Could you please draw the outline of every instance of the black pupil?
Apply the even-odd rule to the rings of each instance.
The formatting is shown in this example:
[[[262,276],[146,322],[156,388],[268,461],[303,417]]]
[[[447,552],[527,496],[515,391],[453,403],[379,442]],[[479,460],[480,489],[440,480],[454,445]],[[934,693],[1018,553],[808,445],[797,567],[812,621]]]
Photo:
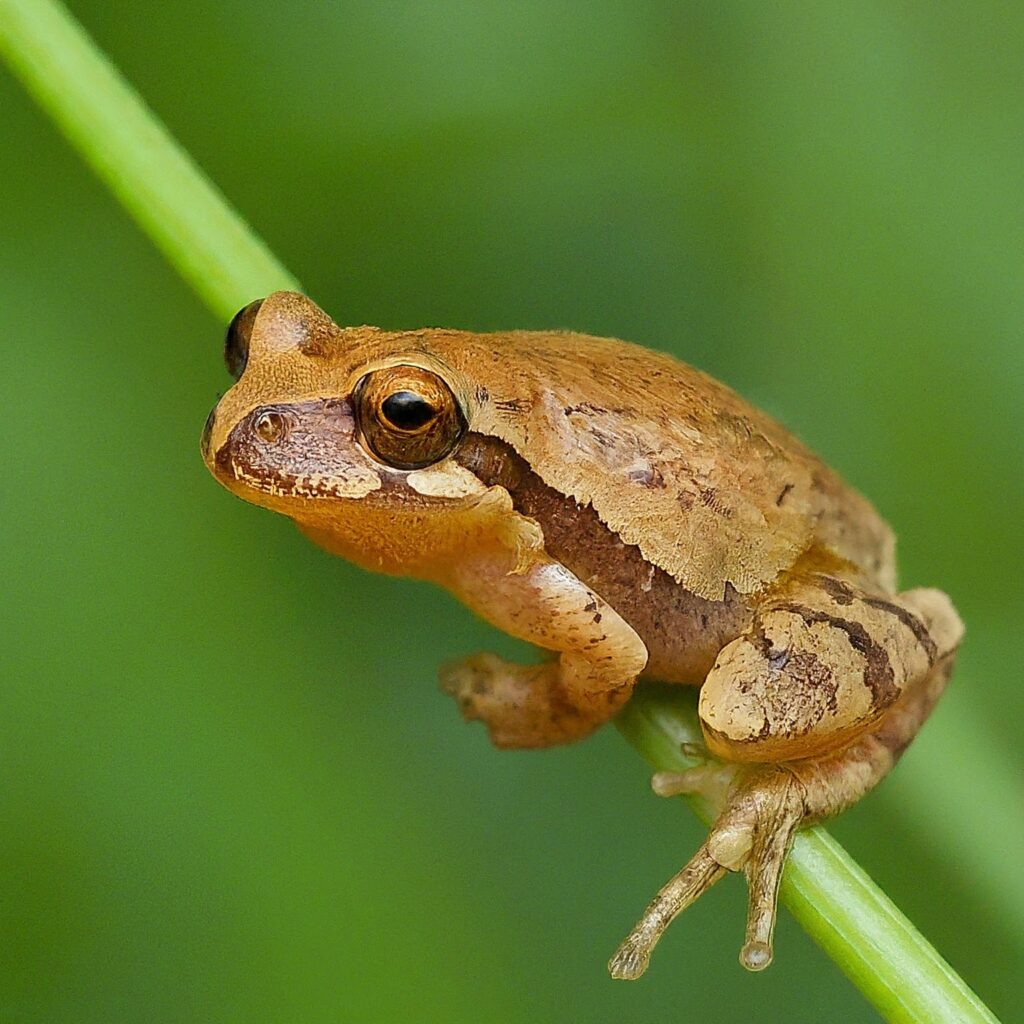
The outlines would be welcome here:
[[[425,399],[416,393],[402,390],[389,395],[382,403],[382,411],[388,422],[400,430],[411,431],[421,428],[436,416],[436,409]]]

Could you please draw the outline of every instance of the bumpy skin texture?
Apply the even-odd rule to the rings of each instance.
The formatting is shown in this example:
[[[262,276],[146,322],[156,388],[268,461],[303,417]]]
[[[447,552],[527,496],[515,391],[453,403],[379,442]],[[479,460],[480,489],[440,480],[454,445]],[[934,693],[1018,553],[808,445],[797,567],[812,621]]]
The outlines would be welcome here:
[[[963,628],[947,597],[934,589],[896,593],[893,534],[871,506],[794,438],[723,385],[674,359],[619,341],[565,333],[476,334],[436,329],[391,334],[371,327],[340,328],[308,299],[295,293],[276,293],[235,318],[226,354],[238,381],[212,412],[203,437],[204,458],[217,479],[242,498],[290,516],[314,542],[369,569],[437,581],[498,628],[556,654],[545,665],[519,666],[482,654],[442,669],[442,685],[469,719],[482,719],[500,747],[536,747],[578,739],[614,715],[642,675],[701,686],[700,713],[709,751],[725,763],[655,780],[660,792],[704,791],[720,802],[721,816],[696,856],[660,893],[609,965],[615,977],[638,977],[667,922],[727,870],[745,870],[750,890],[747,940],[740,959],[753,970],[769,963],[778,882],[791,835],[801,823],[843,810],[883,777],[923,723],[947,679]]]

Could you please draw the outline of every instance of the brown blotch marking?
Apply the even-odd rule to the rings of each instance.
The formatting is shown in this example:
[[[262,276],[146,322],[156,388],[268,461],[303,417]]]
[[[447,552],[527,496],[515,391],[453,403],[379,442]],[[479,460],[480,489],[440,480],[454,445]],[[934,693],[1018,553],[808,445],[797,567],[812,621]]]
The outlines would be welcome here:
[[[519,412],[525,409],[527,404],[524,400],[516,399],[509,399],[505,400],[496,400],[493,404],[494,408],[509,412]],[[480,390],[486,394],[486,389],[482,388]]]
[[[728,748],[756,747],[761,744],[792,740],[810,734],[827,714],[834,715],[838,710],[838,686],[832,668],[811,652],[775,650],[756,623],[749,633],[751,639],[765,654],[774,682],[784,670],[787,678],[785,687],[777,690],[774,685],[764,686],[765,679],[736,680],[735,684],[742,694],[757,689],[764,707],[765,718],[757,734],[740,739],[702,723],[702,727],[708,736]],[[771,657],[782,663],[777,670],[771,664]]]
[[[827,715],[835,715],[838,709],[838,688],[832,669],[812,652],[787,652],[785,674],[792,684],[786,687],[786,703],[776,714],[782,729],[789,737],[807,736]],[[767,735],[772,735],[779,730],[777,725]]]
[[[913,633],[917,641],[927,655],[930,664],[934,664],[938,655],[937,647],[924,624],[908,610],[896,604],[880,598],[864,597],[864,602],[872,607],[890,614],[894,616]]]
[[[774,647],[773,643],[769,640],[766,634],[763,623],[758,616],[751,624],[750,635],[752,641],[766,660],[770,658]]]
[[[615,406],[600,406],[594,401],[580,401],[571,406],[565,406],[562,411],[567,416],[571,417],[578,413],[590,416],[621,416],[630,417],[634,416],[634,410]],[[591,367],[590,372],[591,376],[595,376],[596,368]]]
[[[844,582],[828,576],[818,576],[818,584],[840,605],[848,605],[852,604],[855,596],[852,588]]]
[[[578,413],[602,415],[607,415],[610,410],[596,404],[589,402],[583,402],[575,405],[567,406],[563,410],[565,415],[568,417]],[[611,410],[613,412],[623,412],[623,410]]]
[[[837,686],[831,668],[810,652],[779,651],[776,656],[785,658],[783,665],[787,681],[782,699],[773,698],[770,690],[763,693],[766,717],[756,739],[764,741],[781,733],[790,738],[807,735],[828,714],[835,714],[838,709]]]
[[[783,716],[788,720],[786,730],[795,735],[805,734],[828,712],[834,714],[838,708],[837,688],[831,668],[811,652],[791,651],[787,648],[777,648],[767,636],[761,620],[755,620],[750,632],[751,639],[761,654],[770,671],[777,676],[783,673],[796,686],[786,687],[787,699],[791,704],[792,714]],[[825,702],[809,699],[823,689],[827,690]],[[741,685],[742,692],[749,692],[753,684]]]
[[[925,652],[930,664],[934,664],[937,657],[937,648],[925,625],[907,609],[885,599],[866,595],[860,595],[861,602],[871,607],[896,617],[905,627],[913,633],[917,641]],[[818,581],[823,590],[829,593],[838,604],[849,605],[858,597],[852,587],[840,580],[826,576],[819,576]]]
[[[701,502],[707,507],[718,514],[727,519],[733,518],[735,511],[723,503],[719,498],[717,492],[714,488],[707,488],[700,491],[700,496]]]
[[[791,483],[787,483],[780,492],[775,501],[776,507],[781,506],[786,497],[795,486]]]
[[[872,705],[877,708],[888,706],[900,695],[900,688],[895,685],[893,669],[888,655],[884,647],[873,640],[862,624],[794,603],[784,603],[774,606],[774,610],[789,612],[798,615],[809,623],[824,623],[845,633],[852,648],[865,657],[864,681],[872,693]]]
[[[805,692],[812,692],[816,694],[823,690],[826,696],[824,706],[815,701],[816,717],[808,726],[807,731],[823,717],[826,709],[830,714],[835,714],[838,709],[837,688],[832,669],[811,652],[782,652],[786,657],[785,667],[788,675],[800,681]]]

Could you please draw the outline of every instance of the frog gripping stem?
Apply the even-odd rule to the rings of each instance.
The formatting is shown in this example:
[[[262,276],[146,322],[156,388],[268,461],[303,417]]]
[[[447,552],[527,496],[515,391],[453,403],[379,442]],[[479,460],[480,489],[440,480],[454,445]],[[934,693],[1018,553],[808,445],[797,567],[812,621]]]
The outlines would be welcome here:
[[[770,965],[779,881],[792,837],[806,810],[799,781],[785,769],[772,767],[740,781],[698,852],[659,892],[638,923],[610,961],[609,970],[614,979],[637,979],[646,969],[653,947],[672,920],[729,871],[745,870],[749,894],[746,940],[740,955],[740,963],[750,971],[759,971]],[[703,766],[677,775],[670,790],[663,775],[658,779],[657,792],[700,792],[710,795],[717,783]]]
[[[751,852],[745,864],[748,892],[746,939],[740,954],[740,963],[750,971],[759,971],[770,965],[773,957],[773,936],[777,910],[778,891],[784,865],[794,834],[804,815],[804,804],[796,778],[780,776],[776,795],[757,813]]]
[[[730,870],[744,870],[749,891],[745,940],[739,961],[747,970],[761,971],[771,963],[779,887],[786,857],[798,828],[836,814],[855,803],[890,771],[942,694],[953,667],[954,656],[950,650],[875,728],[838,753],[779,764],[699,766],[680,773],[658,773],[652,781],[658,795],[700,794],[723,808],[705,841],[684,868],[661,889],[609,963],[609,971],[615,979],[635,979],[644,974],[654,947],[670,922]],[[732,782],[726,791],[725,779],[731,776]]]

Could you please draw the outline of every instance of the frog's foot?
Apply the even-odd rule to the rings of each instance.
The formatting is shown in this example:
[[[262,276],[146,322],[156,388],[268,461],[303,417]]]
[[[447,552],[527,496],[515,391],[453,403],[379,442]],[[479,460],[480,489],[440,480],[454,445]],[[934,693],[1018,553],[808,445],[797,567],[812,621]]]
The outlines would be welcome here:
[[[632,686],[625,686],[612,691],[581,695],[572,701],[560,684],[560,666],[557,661],[528,666],[511,663],[493,654],[482,653],[442,667],[440,674],[441,690],[454,698],[466,720],[481,720],[487,727],[492,741],[497,747],[512,748],[542,747],[581,738],[610,718],[628,698]]]
[[[805,790],[798,778],[786,768],[764,766],[752,771],[748,768],[725,799],[725,805],[706,839],[689,863],[661,889],[608,965],[613,978],[636,979],[645,971],[653,948],[670,922],[730,870],[745,869],[749,893],[746,939],[739,959],[751,971],[763,970],[771,961],[778,888],[785,859],[793,834],[806,815]],[[664,772],[660,792],[698,792],[713,799],[719,798],[736,771],[730,766],[707,765],[676,775]]]
[[[529,703],[533,681],[543,667],[514,665],[493,654],[486,652],[443,665],[439,672],[439,684],[442,691],[453,698],[466,721],[484,721],[496,742],[507,726],[509,718],[520,717],[524,703]]]
[[[726,797],[740,769],[738,765],[713,761],[708,758],[706,748],[700,748],[705,762],[681,772],[664,771],[655,773],[651,779],[651,788],[658,796],[699,795],[709,800],[718,812],[724,807]],[[684,750],[687,755],[693,757],[698,755],[698,749]],[[686,744],[692,748],[697,748],[697,744]]]

